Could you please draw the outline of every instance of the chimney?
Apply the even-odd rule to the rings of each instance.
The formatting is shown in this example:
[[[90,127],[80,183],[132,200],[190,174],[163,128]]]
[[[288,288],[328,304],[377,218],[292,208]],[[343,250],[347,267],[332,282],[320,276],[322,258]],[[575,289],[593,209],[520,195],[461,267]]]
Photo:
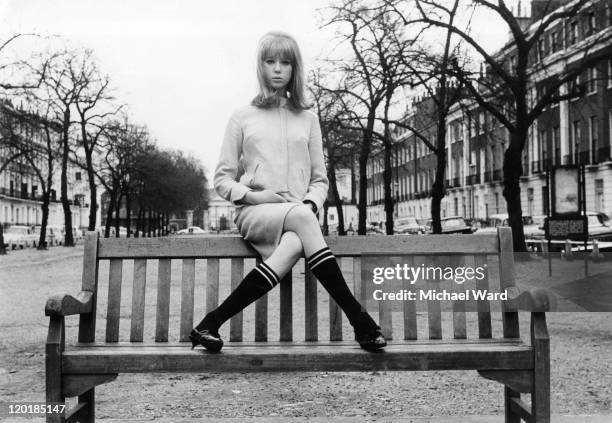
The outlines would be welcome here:
[[[551,13],[555,10],[564,5],[568,3],[573,0],[532,0],[531,5],[531,16],[534,21],[536,21]]]

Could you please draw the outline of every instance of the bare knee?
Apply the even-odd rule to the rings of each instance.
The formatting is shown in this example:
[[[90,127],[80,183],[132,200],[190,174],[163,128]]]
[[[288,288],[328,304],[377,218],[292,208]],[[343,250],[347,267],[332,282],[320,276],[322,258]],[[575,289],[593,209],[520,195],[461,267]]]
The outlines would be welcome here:
[[[299,237],[295,232],[291,231],[287,231],[282,234],[280,244],[285,252],[290,255],[292,260],[297,261],[301,256],[303,252],[303,246],[301,241]]]
[[[312,211],[310,207],[306,205],[299,205],[292,208],[287,215],[285,221],[285,225],[288,230],[293,231],[298,231],[304,228],[312,229],[319,226],[316,216]]]

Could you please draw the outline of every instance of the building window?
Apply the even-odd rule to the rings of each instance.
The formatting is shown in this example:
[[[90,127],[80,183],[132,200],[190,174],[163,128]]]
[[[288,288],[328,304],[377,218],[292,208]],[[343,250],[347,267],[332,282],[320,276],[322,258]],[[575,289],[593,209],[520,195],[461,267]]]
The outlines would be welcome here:
[[[75,176],[76,181],[81,181],[81,172],[77,172],[76,171]]]
[[[552,142],[554,151],[554,161],[555,165],[560,165],[561,163],[560,150],[560,130],[559,126],[555,126],[553,129],[553,133],[552,134],[553,138]]]
[[[572,164],[577,163],[575,156],[577,156],[580,149],[580,121],[574,121],[572,124],[572,133],[571,131],[572,138],[569,147],[569,161],[566,162],[566,164]]]
[[[569,44],[571,45],[575,44],[578,40],[578,22],[574,20],[574,21],[570,22],[569,29]]]
[[[604,183],[603,179],[596,179],[595,182],[595,211],[599,212],[603,212],[605,210],[604,197]]]
[[[570,82],[569,87],[569,92],[572,96],[571,100],[573,101],[578,99],[582,94],[582,89],[580,85],[580,76],[579,74]]]
[[[599,146],[598,145],[598,116],[591,116],[589,120],[589,133],[590,139],[591,155],[592,163],[597,163],[597,155]]]
[[[595,66],[591,67],[587,70],[588,79],[587,82],[587,93],[589,94],[593,94],[597,92],[597,82],[598,74],[597,69]]]
[[[550,48],[553,53],[559,50],[560,49],[559,40],[559,35],[558,31],[554,31],[550,33]]]
[[[546,54],[545,38],[540,38],[537,43],[538,47],[538,60],[541,61],[545,58]]]
[[[592,9],[588,14],[587,27],[588,35],[590,35],[594,33],[596,29],[596,17],[595,13]]]

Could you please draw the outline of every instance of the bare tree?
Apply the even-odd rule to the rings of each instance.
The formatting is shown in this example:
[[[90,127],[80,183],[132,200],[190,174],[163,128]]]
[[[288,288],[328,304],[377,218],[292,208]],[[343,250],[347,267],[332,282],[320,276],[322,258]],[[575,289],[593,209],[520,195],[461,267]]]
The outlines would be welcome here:
[[[97,67],[93,59],[91,51],[86,49],[66,49],[53,54],[50,60],[40,88],[35,90],[29,90],[32,97],[49,104],[50,116],[51,121],[61,129],[61,169],[60,196],[64,213],[65,238],[64,246],[74,246],[74,240],[72,230],[72,222],[71,201],[68,197],[68,167],[71,162],[70,152],[75,149],[78,137],[73,128],[74,123],[73,118],[75,111],[81,115],[81,129],[86,126],[91,118],[99,115],[85,116],[106,94],[107,80],[100,79]],[[92,151],[94,142],[86,131],[85,137],[81,134],[81,142],[83,146],[87,145],[86,151]],[[32,70],[42,75],[42,70],[38,69]],[[92,203],[92,208],[96,205]]]
[[[440,214],[441,202],[445,195],[445,173],[447,157],[445,153],[447,129],[447,119],[451,110],[461,99],[464,95],[463,86],[452,75],[461,66],[459,60],[461,55],[460,44],[453,41],[453,32],[447,29],[444,33],[442,52],[436,54],[434,46],[425,46],[422,42],[403,55],[404,64],[408,69],[414,81],[414,87],[425,93],[424,99],[415,103],[412,119],[394,120],[390,122],[396,126],[407,130],[414,134],[417,141],[422,143],[436,155],[436,171],[431,193],[431,212],[433,233],[441,233]],[[443,9],[445,21],[452,27],[456,20],[459,7],[459,0],[453,0]],[[407,12],[402,10],[403,2],[395,0],[387,0],[386,4],[405,21]],[[429,133],[433,133],[434,142],[430,141]],[[427,27],[422,29],[427,34]]]
[[[79,119],[78,123],[80,131],[79,147],[83,149],[85,161],[83,168],[87,172],[90,197],[90,212],[88,222],[88,230],[92,231],[96,229],[97,203],[97,193],[96,178],[94,168],[94,155],[99,146],[99,139],[110,118],[120,110],[122,106],[114,108],[109,103],[113,98],[109,91],[109,78],[100,74],[99,70],[89,51],[85,51],[83,59],[88,65],[82,75],[83,80],[76,98],[75,104]],[[75,155],[75,160],[79,161],[79,148]]]
[[[393,234],[393,204],[391,190],[391,158],[392,150],[389,126],[389,114],[394,102],[394,97],[400,88],[410,83],[410,78],[403,63],[404,50],[415,40],[409,40],[401,30],[401,23],[388,6],[382,4],[375,7],[368,7],[363,1],[345,0],[330,6],[331,15],[326,24],[335,25],[342,31],[342,42],[350,47],[353,58],[337,61],[336,71],[341,77],[337,88],[332,89],[343,102],[349,120],[346,127],[361,132],[359,144],[359,173],[358,234],[366,234],[367,184],[367,166],[375,141],[382,141],[385,167],[383,176],[384,184],[387,233]],[[383,119],[383,129],[377,128],[377,124]]]
[[[346,101],[338,98],[341,94],[321,88],[326,84],[322,82],[323,72],[319,69],[311,75],[312,84],[309,88],[314,102],[314,109],[318,116],[321,128],[323,145],[326,158],[327,175],[329,180],[332,200],[338,214],[338,235],[346,235],[346,229],[344,225],[345,216],[343,208],[344,200],[340,197],[336,172],[341,168],[350,168],[354,157],[355,141],[359,136],[359,134],[344,127],[347,120],[345,107]],[[324,225],[324,232],[328,227]]]
[[[439,15],[448,11],[444,0],[415,0],[419,15],[415,18],[404,21],[408,25],[429,25],[446,29],[462,39],[483,59],[487,69],[486,76],[478,72],[468,73],[463,69],[457,69],[455,73],[473,97],[477,105],[486,111],[507,130],[509,141],[503,160],[503,194],[506,200],[510,225],[513,231],[514,250],[526,252],[520,197],[520,178],[523,174],[521,156],[528,141],[530,128],[546,107],[556,102],[576,96],[577,92],[571,90],[560,94],[561,90],[589,67],[602,61],[604,50],[595,51],[596,47],[610,42],[610,32],[606,31],[587,36],[580,44],[582,59],[561,68],[552,60],[542,60],[540,48],[549,31],[569,19],[575,19],[587,5],[588,0],[577,0],[561,7],[558,1],[539,2],[541,17],[530,25],[522,25],[524,19],[516,16],[503,1],[473,0],[474,5],[494,13],[508,26],[512,39],[501,52],[489,52],[466,30],[455,24],[439,19]],[[532,95],[537,82],[545,79],[546,83],[539,86],[536,95]],[[559,39],[565,38],[567,34],[562,30]]]

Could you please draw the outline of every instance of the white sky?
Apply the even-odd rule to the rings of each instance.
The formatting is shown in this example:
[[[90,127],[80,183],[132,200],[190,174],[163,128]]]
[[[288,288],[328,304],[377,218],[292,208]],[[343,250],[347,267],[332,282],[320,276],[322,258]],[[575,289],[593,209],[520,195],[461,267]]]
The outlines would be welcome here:
[[[239,1],[155,0],[0,0],[0,42],[17,33],[35,32],[42,35],[59,35],[73,42],[93,49],[103,72],[109,75],[119,101],[127,104],[134,121],[146,125],[162,147],[173,147],[192,153],[204,163],[210,180],[216,163],[226,122],[232,110],[249,102],[256,92],[254,57],[258,39],[267,31],[277,29],[291,33],[300,44],[307,69],[314,66],[317,57],[331,42],[331,31],[318,29],[316,8],[326,6],[326,0],[243,0]],[[472,26],[477,30],[478,38],[492,48],[500,47],[506,40],[507,29],[489,15],[475,18]]]

